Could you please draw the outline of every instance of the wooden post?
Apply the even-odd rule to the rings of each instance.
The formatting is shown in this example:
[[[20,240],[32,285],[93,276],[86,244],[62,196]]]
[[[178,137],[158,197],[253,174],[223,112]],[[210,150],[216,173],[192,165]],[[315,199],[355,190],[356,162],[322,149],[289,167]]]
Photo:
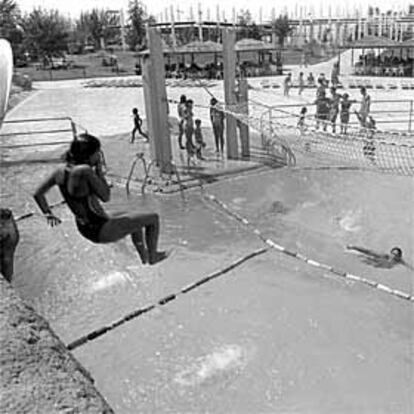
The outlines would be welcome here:
[[[248,84],[247,79],[240,79],[239,82],[238,88],[239,108],[239,112],[244,115],[248,115]],[[244,158],[249,158],[250,156],[249,130],[249,125],[244,122],[240,122],[239,125],[240,136],[241,146],[241,156]]]
[[[165,75],[164,60],[160,33],[154,28],[148,28],[147,32],[150,53],[148,57],[144,58],[143,73],[143,81],[145,104],[149,135],[151,153],[151,157],[156,163],[162,173],[171,173],[172,168],[171,161],[172,157],[169,127],[168,120],[168,106],[165,82]]]
[[[230,107],[232,111],[236,103],[235,84],[235,80],[236,64],[234,46],[235,48],[235,31],[231,29],[222,29],[223,57],[223,66],[225,101],[226,108]],[[233,116],[226,113],[226,137],[227,159],[238,159],[237,125],[236,119]]]

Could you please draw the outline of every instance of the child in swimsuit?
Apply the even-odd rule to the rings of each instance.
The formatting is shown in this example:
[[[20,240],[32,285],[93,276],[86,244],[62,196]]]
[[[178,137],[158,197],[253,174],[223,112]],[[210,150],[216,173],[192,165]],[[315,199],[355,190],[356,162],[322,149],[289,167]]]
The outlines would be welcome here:
[[[204,159],[202,155],[202,148],[206,148],[206,143],[204,142],[201,127],[201,120],[196,118],[195,123],[195,128],[194,132],[195,140],[196,155],[197,159],[203,160]]]
[[[58,186],[63,197],[75,217],[77,227],[82,236],[95,243],[108,243],[117,241],[129,235],[143,263],[154,264],[168,257],[165,252],[159,252],[157,248],[159,233],[159,216],[155,213],[144,213],[146,214],[122,212],[110,215],[105,212],[99,201],[107,202],[110,198],[110,189],[105,177],[102,167],[101,145],[99,139],[86,133],[79,135],[78,139],[72,142],[69,150],[65,155],[66,165],[56,169],[35,191],[34,198],[48,222],[52,227],[61,223],[60,219],[53,214],[44,195],[54,186]]]
[[[133,115],[134,127],[132,131],[131,141],[129,142],[133,143],[135,140],[135,135],[137,131],[138,131],[141,136],[143,136],[145,141],[148,141],[148,135],[142,131],[142,120],[140,116],[139,117],[138,109],[134,107],[132,111]]]

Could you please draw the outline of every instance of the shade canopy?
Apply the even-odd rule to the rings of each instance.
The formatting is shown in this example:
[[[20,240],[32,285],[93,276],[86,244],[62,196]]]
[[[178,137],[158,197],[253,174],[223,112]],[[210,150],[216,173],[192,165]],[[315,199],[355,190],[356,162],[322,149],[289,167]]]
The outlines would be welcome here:
[[[187,53],[214,53],[221,52],[222,50],[222,44],[211,41],[207,41],[203,42],[199,41],[195,41],[182,46],[180,46],[177,50],[178,52]]]
[[[395,41],[385,37],[374,36],[368,35],[358,40],[353,43],[346,46],[346,48],[363,49],[385,48],[394,47],[398,47],[402,44]]]
[[[235,50],[238,51],[257,51],[274,49],[274,45],[258,40],[254,39],[246,38],[240,40],[236,42],[235,46]]]

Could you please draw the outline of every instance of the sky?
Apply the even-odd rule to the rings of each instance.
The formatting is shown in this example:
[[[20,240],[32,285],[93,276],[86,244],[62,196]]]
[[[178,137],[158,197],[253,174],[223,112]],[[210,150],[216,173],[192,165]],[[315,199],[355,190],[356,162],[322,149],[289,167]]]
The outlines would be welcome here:
[[[147,7],[148,12],[156,17],[158,21],[165,12],[172,4],[177,16],[177,3],[182,16],[189,18],[191,6],[195,17],[200,3],[201,5],[203,20],[207,19],[208,8],[213,21],[216,16],[218,3],[220,8],[220,15],[224,12],[227,20],[231,21],[234,7],[237,11],[248,8],[252,14],[254,21],[260,22],[260,9],[263,20],[270,20],[273,6],[278,14],[286,7],[288,12],[299,11],[301,6],[308,13],[313,11],[316,17],[321,14],[328,16],[328,3],[331,7],[333,15],[336,10],[345,12],[348,6],[350,10],[356,7],[366,12],[368,4],[383,10],[391,8],[396,11],[407,10],[409,4],[414,4],[414,0],[346,0],[333,0],[329,1],[319,0],[298,0],[294,1],[278,0],[260,0],[253,2],[249,0],[205,0],[200,2],[192,0],[142,0]],[[47,9],[56,9],[68,16],[77,17],[82,10],[91,10],[92,8],[111,9],[127,8],[128,0],[14,0],[23,12],[30,11],[35,7],[41,7]]]

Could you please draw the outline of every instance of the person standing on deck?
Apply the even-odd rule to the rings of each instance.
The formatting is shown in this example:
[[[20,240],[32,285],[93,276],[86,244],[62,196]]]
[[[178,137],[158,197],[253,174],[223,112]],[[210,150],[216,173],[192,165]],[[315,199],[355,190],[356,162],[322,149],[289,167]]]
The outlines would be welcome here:
[[[346,93],[342,95],[342,98],[340,106],[340,114],[341,130],[341,134],[342,134],[346,135],[347,133],[348,124],[350,119],[350,108],[352,104],[356,102],[356,100],[349,100],[349,95]]]
[[[336,131],[336,122],[339,111],[339,109],[340,101],[342,96],[336,92],[336,88],[331,86],[330,90],[331,94],[330,103],[330,114],[329,119],[331,123],[332,127],[332,132],[335,133]]]
[[[371,99],[370,95],[367,93],[366,89],[363,85],[360,89],[360,92],[362,97],[360,109],[359,113],[361,125],[365,125],[367,118],[368,117],[370,113]]]
[[[299,89],[298,94],[301,96],[305,86],[304,78],[303,76],[304,76],[303,72],[300,72],[298,80],[298,87]]]
[[[184,128],[184,132],[186,139],[185,147],[187,151],[188,156],[190,157],[195,154],[195,146],[193,141],[194,129],[194,123],[193,104],[193,100],[190,99],[186,101],[185,110],[184,125],[183,123]]]
[[[219,108],[217,99],[213,97],[210,101],[210,119],[212,124],[215,141],[216,153],[220,153],[223,154],[224,148],[224,120],[225,116],[223,111]]]
[[[177,106],[178,118],[178,138],[179,148],[181,149],[185,149],[185,147],[182,142],[182,138],[184,134],[184,123],[185,119],[186,103],[187,100],[186,95],[181,95],[180,100]]]
[[[289,97],[289,92],[292,85],[292,77],[291,73],[289,73],[284,80],[284,96]]]
[[[323,131],[326,131],[330,113],[330,102],[329,98],[327,98],[325,94],[325,90],[323,88],[323,90],[317,98],[315,102],[316,106],[316,129],[319,129],[320,124],[322,124]]]

